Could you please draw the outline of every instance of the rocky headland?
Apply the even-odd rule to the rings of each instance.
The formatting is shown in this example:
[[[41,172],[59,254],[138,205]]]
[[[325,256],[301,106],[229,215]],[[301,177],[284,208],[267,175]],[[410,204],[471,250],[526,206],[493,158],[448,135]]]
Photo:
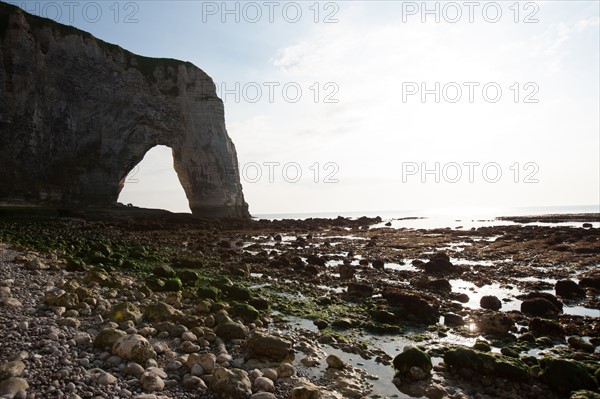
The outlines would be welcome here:
[[[242,193],[235,147],[225,128],[223,103],[216,93],[215,85],[209,76],[191,63],[177,60],[143,57],[98,39],[86,32],[26,13],[17,7],[0,2],[0,179],[0,205],[51,206],[69,208],[106,207],[115,205],[127,175],[153,146],[164,145],[172,148],[175,170],[194,214],[204,218],[249,217],[248,208]]]

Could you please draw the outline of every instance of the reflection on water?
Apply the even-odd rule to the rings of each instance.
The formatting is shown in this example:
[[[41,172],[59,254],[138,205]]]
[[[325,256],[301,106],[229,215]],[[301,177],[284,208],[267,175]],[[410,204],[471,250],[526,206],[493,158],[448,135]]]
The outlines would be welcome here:
[[[411,264],[386,263],[384,266],[385,269],[390,269],[400,271],[407,271],[416,272],[421,270]]]
[[[502,303],[501,311],[511,311],[515,310],[520,311],[522,301],[515,297],[525,294],[526,292],[515,286],[496,283],[479,287],[472,283],[461,279],[449,280],[453,292],[464,293],[469,296],[469,301],[463,305],[473,309],[478,309],[480,306],[480,301],[483,296],[490,295],[498,297]],[[565,303],[563,310],[563,314],[578,316],[600,317],[600,310],[577,305],[571,306]],[[556,279],[536,279],[532,277],[515,279],[517,280],[531,282],[539,281],[556,283]],[[544,292],[554,294],[554,290],[545,290]]]
[[[407,399],[411,397],[400,392],[392,382],[394,375],[394,371],[391,365],[386,365],[376,362],[375,358],[369,359],[364,359],[360,355],[356,354],[347,353],[326,344],[320,344],[321,349],[328,355],[333,354],[338,356],[342,361],[355,367],[359,366],[371,375],[379,377],[368,381],[372,386],[372,391],[368,396],[380,395],[381,398],[396,398]],[[381,349],[387,354],[393,357],[402,351],[405,346],[411,346],[417,343],[401,336],[379,336],[366,333],[361,338],[369,343],[370,347]],[[305,356],[301,354],[294,359],[294,366],[299,370],[311,377],[320,378],[325,372],[327,365],[324,358],[320,360],[320,365],[313,367],[307,367],[301,364],[299,360]],[[315,332],[319,331],[311,321],[303,318],[292,316],[285,316],[291,326]],[[438,358],[432,358],[433,364],[439,364],[442,360]]]

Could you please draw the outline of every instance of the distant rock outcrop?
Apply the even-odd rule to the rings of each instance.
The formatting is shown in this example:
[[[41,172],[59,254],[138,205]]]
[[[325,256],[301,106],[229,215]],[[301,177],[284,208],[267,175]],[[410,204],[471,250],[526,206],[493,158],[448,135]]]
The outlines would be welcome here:
[[[127,175],[153,146],[164,145],[172,148],[175,169],[194,215],[205,217],[248,217],[249,213],[243,195],[239,175],[236,150],[225,129],[223,102],[217,96],[212,78],[190,63],[169,59],[156,59],[136,55],[121,48],[104,42],[83,31],[28,14],[16,7],[0,2],[0,203],[13,205],[30,204],[71,207],[104,206],[115,205]]]

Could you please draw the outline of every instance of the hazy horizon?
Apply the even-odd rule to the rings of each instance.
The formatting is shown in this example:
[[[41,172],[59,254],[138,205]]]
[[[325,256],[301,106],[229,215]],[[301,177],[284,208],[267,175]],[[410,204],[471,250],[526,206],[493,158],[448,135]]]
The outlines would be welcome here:
[[[96,37],[142,55],[190,61],[211,75],[225,104],[226,127],[237,149],[244,194],[253,215],[286,213],[345,212],[382,209],[491,208],[562,206],[600,203],[600,81],[600,2],[564,1],[515,3],[483,2],[473,10],[461,3],[429,2],[421,10],[422,2],[276,2],[274,10],[259,2],[229,2],[225,10],[220,2],[174,1],[100,3],[84,1],[70,9],[62,3],[8,1],[32,13],[52,18],[92,33]],[[187,201],[173,169],[170,149],[156,146],[130,175],[118,201],[139,206],[189,212]]]

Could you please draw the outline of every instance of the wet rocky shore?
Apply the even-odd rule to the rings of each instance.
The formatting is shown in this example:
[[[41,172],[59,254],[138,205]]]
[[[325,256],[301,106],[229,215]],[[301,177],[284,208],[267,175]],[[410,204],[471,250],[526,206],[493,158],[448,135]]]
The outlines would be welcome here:
[[[380,218],[234,221],[202,221],[179,215],[137,218],[86,218],[74,213],[60,217],[2,218],[0,226],[0,396],[20,398],[258,398],[385,398],[389,397],[466,398],[598,398],[600,377],[600,234],[598,214],[506,219],[519,224],[468,229],[406,229]],[[568,220],[577,226],[560,225]]]

